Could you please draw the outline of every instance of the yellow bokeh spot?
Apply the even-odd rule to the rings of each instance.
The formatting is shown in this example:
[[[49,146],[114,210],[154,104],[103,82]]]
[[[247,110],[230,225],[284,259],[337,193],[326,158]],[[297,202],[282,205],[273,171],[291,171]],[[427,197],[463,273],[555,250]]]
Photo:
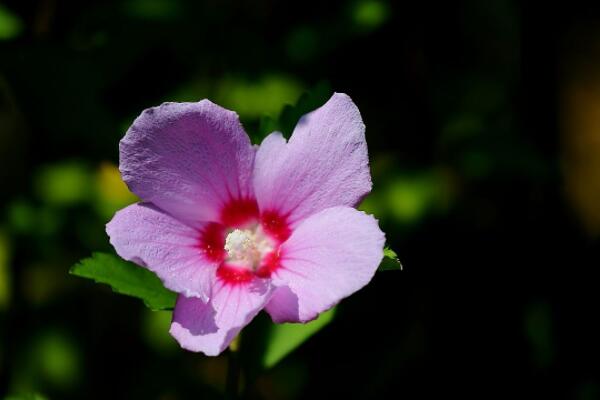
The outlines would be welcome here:
[[[122,179],[117,166],[109,162],[102,162],[98,168],[95,181],[97,194],[96,201],[96,208],[100,215],[106,218],[110,217],[118,210],[128,205],[137,201],[137,197],[131,193]]]

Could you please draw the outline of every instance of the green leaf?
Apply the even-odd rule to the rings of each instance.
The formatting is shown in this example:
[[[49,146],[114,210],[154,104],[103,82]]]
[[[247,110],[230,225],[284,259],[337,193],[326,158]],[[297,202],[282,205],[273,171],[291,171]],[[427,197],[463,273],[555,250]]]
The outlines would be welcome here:
[[[264,368],[270,368],[275,365],[309,338],[332,321],[335,313],[335,308],[334,308],[322,314],[315,320],[305,324],[295,323],[273,324],[269,335],[269,339],[263,357],[262,363]]]
[[[176,294],[165,288],[157,276],[150,271],[113,255],[105,253],[94,253],[91,258],[87,258],[82,260],[71,268],[70,273],[77,276],[92,279],[98,283],[108,284],[115,292],[139,298],[144,301],[147,307],[153,310],[160,310],[171,309],[175,306]]]
[[[395,251],[388,247],[384,248],[384,257],[381,263],[378,268],[378,271],[398,270],[402,270],[403,266],[399,260]]]

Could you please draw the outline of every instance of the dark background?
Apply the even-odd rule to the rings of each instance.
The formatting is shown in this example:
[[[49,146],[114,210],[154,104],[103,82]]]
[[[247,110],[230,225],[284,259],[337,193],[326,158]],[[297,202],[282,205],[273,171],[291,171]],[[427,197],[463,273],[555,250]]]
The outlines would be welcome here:
[[[258,380],[246,382],[248,397],[262,399],[339,398],[561,398],[600,399],[600,331],[597,327],[599,296],[594,272],[599,265],[600,201],[600,8],[572,1],[553,6],[545,2],[490,1],[408,2],[377,0],[288,2],[148,0],[70,2],[45,0],[0,2],[0,378],[0,396],[38,393],[49,399],[180,399],[221,398],[227,360],[180,351],[167,334],[169,313],[151,313],[137,300],[113,294],[108,288],[68,275],[71,264],[97,250],[110,251],[103,227],[114,211],[134,200],[117,178],[118,142],[133,119],[145,108],[167,101],[195,101],[207,97],[237,112],[255,140],[264,134],[264,116],[278,117],[284,104],[294,104],[302,93],[346,92],[356,101],[366,125],[375,189],[361,207],[377,216],[404,265],[404,271],[378,273],[370,285],[340,305],[334,321],[271,370],[254,372]]]

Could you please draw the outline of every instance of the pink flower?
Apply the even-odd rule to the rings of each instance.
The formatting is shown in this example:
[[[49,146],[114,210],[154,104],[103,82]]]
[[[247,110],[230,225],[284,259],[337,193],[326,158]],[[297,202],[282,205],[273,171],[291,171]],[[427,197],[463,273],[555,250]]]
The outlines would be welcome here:
[[[222,352],[239,332],[261,309],[265,309],[275,322],[308,322],[363,287],[371,280],[383,256],[384,236],[375,219],[354,208],[371,189],[371,184],[364,128],[358,109],[346,94],[336,94],[323,106],[300,119],[288,143],[278,131],[270,134],[259,147],[253,147],[236,114],[206,100],[195,103],[168,103],[146,110],[137,118],[120,143],[120,168],[124,182],[144,201],[119,211],[107,225],[111,243],[122,258],[132,261],[156,273],[168,288],[179,293],[170,332],[183,348],[213,356]]]

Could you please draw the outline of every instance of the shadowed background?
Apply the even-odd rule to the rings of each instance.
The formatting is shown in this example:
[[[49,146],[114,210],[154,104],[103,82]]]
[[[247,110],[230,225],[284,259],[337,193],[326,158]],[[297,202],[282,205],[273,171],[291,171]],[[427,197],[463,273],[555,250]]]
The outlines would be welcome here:
[[[367,129],[374,189],[361,208],[375,214],[403,263],[404,271],[378,273],[370,285],[338,306],[334,320],[271,370],[256,372],[247,397],[259,399],[294,399],[329,396],[353,398],[437,398],[450,395],[481,398],[600,398],[600,331],[597,326],[599,295],[594,274],[600,259],[600,8],[573,1],[554,7],[536,2],[466,0],[440,3],[367,0],[324,2],[136,0],[70,2],[45,0],[0,2],[0,332],[0,395],[16,399],[190,399],[222,397],[227,360],[182,352],[168,334],[169,312],[149,312],[139,300],[113,294],[108,288],[67,274],[70,266],[93,251],[111,251],[103,227],[116,210],[134,201],[117,174],[118,142],[140,111],[165,101],[196,101],[205,97],[238,112],[253,140],[259,141],[277,119],[292,127],[296,117],[283,109],[306,93],[323,101],[334,91],[349,93],[360,109]],[[260,344],[260,329],[248,334]],[[255,325],[268,323],[263,315]]]

